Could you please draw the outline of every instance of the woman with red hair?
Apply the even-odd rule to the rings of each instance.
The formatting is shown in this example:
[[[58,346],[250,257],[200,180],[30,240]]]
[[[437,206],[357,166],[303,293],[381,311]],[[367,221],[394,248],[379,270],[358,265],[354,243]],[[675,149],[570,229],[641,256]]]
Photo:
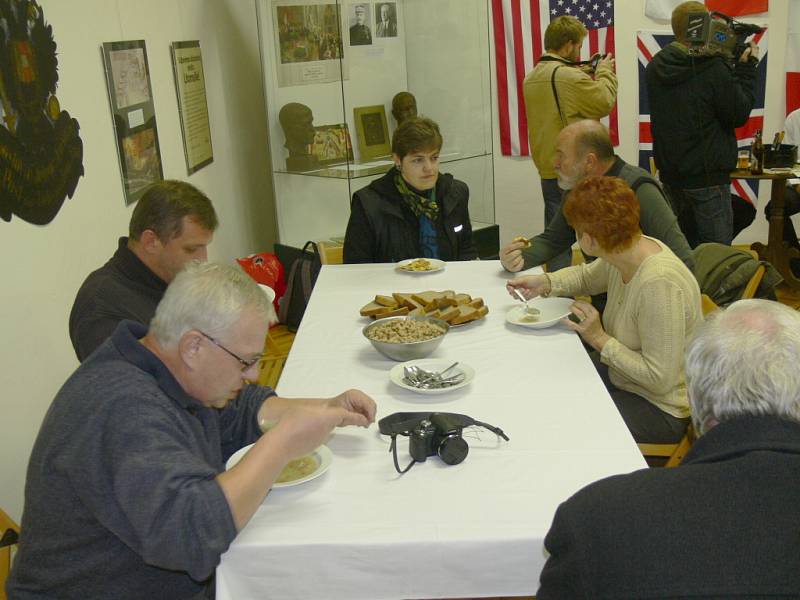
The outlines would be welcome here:
[[[593,177],[582,181],[567,197],[562,208],[567,221],[575,230],[582,252],[599,259],[589,263],[566,268],[553,273],[515,278],[508,282],[509,293],[518,288],[527,298],[550,295],[569,296],[608,293],[608,301],[602,316],[591,304],[578,300],[570,307],[578,322],[564,318],[564,324],[575,331],[593,348],[592,359],[636,442],[665,443],[676,442],[682,437],[690,419],[683,365],[685,345],[694,328],[702,319],[700,291],[694,276],[666,245],[641,233],[639,226],[640,209],[637,197],[623,180],[613,177]]]

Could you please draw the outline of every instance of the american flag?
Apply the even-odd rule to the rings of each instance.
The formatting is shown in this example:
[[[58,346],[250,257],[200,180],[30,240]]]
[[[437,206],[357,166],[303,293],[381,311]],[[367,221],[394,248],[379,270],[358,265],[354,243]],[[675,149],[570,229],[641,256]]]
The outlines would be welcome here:
[[[789,11],[789,29],[787,37],[786,57],[785,61],[786,81],[786,115],[795,110],[800,109],[800,0],[796,0],[790,4]],[[795,140],[796,144],[799,140]]]
[[[650,119],[650,110],[645,77],[645,68],[659,50],[674,40],[674,34],[646,32],[639,31],[637,35],[638,68],[639,76],[639,167],[650,170],[649,162],[653,152],[653,142]],[[767,64],[767,30],[750,38],[759,46],[759,62],[756,68],[755,104],[746,123],[735,131],[739,149],[749,149],[757,129],[763,129]],[[731,192],[742,197],[753,206],[757,206],[758,188],[758,180],[744,180],[738,179],[731,182]]]
[[[551,19],[564,15],[572,15],[581,20],[589,32],[581,50],[581,59],[586,60],[596,53],[614,53],[614,0],[492,0],[492,14],[496,59],[500,143],[502,155],[521,156],[529,155],[527,123],[522,88],[524,77],[532,70],[544,51],[543,44],[544,33]],[[613,144],[618,145],[618,127],[617,108],[615,104],[610,115],[602,120],[609,127]]]

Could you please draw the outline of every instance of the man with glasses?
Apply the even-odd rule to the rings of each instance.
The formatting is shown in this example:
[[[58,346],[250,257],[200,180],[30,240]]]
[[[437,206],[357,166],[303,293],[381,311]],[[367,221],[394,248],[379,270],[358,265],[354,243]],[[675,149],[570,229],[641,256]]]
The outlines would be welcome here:
[[[178,274],[168,288],[149,327],[126,320],[70,377],[57,395],[44,420],[29,462],[20,544],[8,588],[10,599],[47,598],[183,599],[206,597],[218,559],[256,510],[286,463],[319,447],[335,426],[356,425],[365,427],[374,421],[376,404],[359,390],[350,390],[328,399],[289,399],[277,397],[269,388],[244,384],[255,377],[272,308],[267,297],[248,276],[235,267],[194,262]],[[225,460],[236,450],[254,441],[254,445],[236,466],[224,471]],[[259,423],[274,423],[262,436]]]
[[[199,190],[187,182],[166,180],[151,185],[134,208],[129,227],[129,237],[121,237],[116,252],[106,264],[89,275],[78,292],[71,311],[69,322],[70,337],[78,359],[82,361],[112,334],[118,323],[125,318],[148,324],[168,284],[187,261],[207,259],[207,250],[218,224],[217,216],[209,199]]]

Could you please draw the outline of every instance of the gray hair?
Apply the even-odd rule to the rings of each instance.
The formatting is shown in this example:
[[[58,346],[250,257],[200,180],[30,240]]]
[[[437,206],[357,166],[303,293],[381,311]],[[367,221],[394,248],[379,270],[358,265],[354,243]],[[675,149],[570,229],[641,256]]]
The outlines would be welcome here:
[[[266,295],[252,278],[236,267],[228,265],[191,261],[181,270],[170,284],[158,306],[151,322],[149,332],[162,347],[173,349],[188,330],[197,329],[212,337],[220,337],[239,320],[246,309],[253,308],[268,324],[273,315],[272,305]]]
[[[594,153],[599,160],[608,160],[614,157],[614,151],[609,132],[607,128],[601,122],[591,119],[584,119],[571,124],[566,127],[575,132],[574,142],[577,156],[584,157],[590,153]]]
[[[693,422],[698,433],[702,434],[716,423],[744,415],[773,415],[800,423],[800,313],[774,301],[764,300],[739,300],[724,310],[715,311],[697,329],[688,346],[685,371]]]

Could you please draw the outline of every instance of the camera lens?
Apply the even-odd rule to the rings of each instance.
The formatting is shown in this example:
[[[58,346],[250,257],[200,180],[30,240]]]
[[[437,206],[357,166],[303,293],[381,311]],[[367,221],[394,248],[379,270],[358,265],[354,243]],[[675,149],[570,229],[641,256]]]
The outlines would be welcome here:
[[[451,435],[441,441],[438,450],[438,455],[446,464],[453,465],[461,463],[467,456],[469,449],[468,445],[464,439],[458,435]]]

